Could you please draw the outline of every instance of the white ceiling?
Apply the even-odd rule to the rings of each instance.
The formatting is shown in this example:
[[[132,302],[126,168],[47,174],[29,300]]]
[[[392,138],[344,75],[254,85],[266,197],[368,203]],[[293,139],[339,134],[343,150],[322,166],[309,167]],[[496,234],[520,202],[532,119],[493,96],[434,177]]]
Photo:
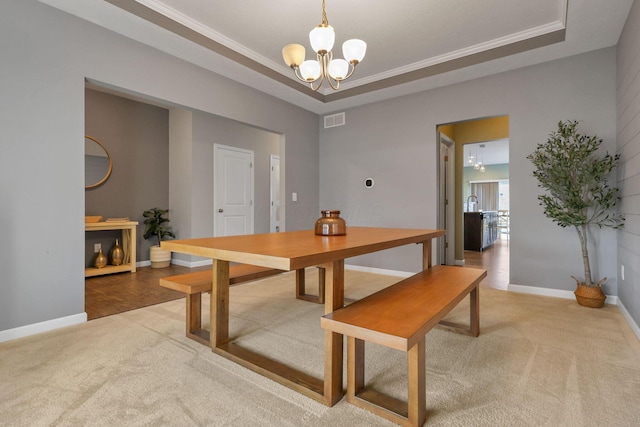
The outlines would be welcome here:
[[[321,0],[61,0],[39,0],[45,3],[304,108],[320,114],[442,86],[614,45],[616,45],[633,0],[403,0],[391,1],[369,0],[327,0],[326,10],[328,21],[336,30],[336,56],[342,57],[339,47],[347,38],[361,38],[368,43],[367,55],[352,78],[346,81],[338,92],[312,93],[304,84],[294,80],[291,70],[282,61],[281,48],[288,43],[301,43],[307,48],[307,59],[311,59],[307,33],[321,21]]]
[[[509,139],[500,139],[498,140],[486,141],[481,143],[467,144],[463,144],[464,150],[464,167],[469,166],[468,162],[469,156],[473,156],[473,161],[481,161],[483,165],[502,164],[509,164]]]

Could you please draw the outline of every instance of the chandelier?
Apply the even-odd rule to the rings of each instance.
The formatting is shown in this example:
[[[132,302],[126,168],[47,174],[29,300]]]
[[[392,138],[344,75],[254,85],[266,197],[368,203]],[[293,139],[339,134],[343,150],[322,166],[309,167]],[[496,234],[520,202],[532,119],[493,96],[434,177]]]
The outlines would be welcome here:
[[[299,44],[290,44],[284,47],[282,51],[284,61],[291,68],[298,79],[308,84],[313,91],[317,91],[326,79],[333,90],[338,90],[340,82],[350,77],[353,73],[357,64],[364,58],[366,51],[366,43],[358,39],[347,40],[342,46],[344,59],[333,59],[332,49],[335,41],[335,33],[333,27],[328,24],[325,8],[325,0],[322,0],[322,23],[315,27],[309,34],[310,43],[317,56],[317,60],[305,60],[305,47]],[[313,84],[318,81],[316,88]]]

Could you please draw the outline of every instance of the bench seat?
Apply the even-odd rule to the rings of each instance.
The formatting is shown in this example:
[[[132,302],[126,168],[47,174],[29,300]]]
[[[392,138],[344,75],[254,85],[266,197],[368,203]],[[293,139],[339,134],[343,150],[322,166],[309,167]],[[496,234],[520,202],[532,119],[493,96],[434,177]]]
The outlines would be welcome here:
[[[209,331],[202,329],[201,320],[201,293],[212,291],[212,269],[161,278],[159,282],[160,286],[184,293],[186,297],[186,336],[203,344],[209,345],[210,335]],[[286,272],[281,270],[245,264],[235,264],[229,266],[229,282],[230,286],[264,278]],[[317,297],[305,293],[305,279],[304,270],[297,270],[296,275],[296,298],[319,303],[324,303],[324,269],[320,268],[319,292]]]
[[[347,401],[399,424],[410,426],[422,426],[426,419],[425,366],[425,335],[445,317],[465,296],[470,295],[470,328],[450,323],[442,323],[447,329],[477,337],[479,333],[479,284],[486,275],[486,271],[481,269],[438,265],[410,277],[354,303],[321,317],[321,325],[324,329],[347,336]],[[404,402],[365,387],[364,346],[365,340],[374,343],[407,352],[408,364],[408,400]]]

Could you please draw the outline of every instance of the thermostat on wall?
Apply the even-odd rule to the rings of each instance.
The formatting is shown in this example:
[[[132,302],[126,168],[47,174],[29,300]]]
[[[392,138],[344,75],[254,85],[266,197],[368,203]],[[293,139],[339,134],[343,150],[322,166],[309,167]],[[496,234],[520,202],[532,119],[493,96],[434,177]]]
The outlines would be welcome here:
[[[364,182],[366,188],[372,188],[374,185],[374,180],[371,178],[366,178]]]

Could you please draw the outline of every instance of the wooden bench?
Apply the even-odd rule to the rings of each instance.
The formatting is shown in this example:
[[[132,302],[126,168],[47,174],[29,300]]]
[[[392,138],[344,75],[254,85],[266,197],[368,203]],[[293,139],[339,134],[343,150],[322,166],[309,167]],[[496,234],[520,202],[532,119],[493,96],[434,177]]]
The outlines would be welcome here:
[[[202,329],[201,322],[201,296],[203,292],[211,292],[212,286],[212,270],[207,270],[161,278],[159,282],[160,286],[181,292],[186,293],[186,336],[209,346],[210,334],[208,330]],[[286,271],[245,264],[235,264],[229,266],[229,282],[230,286],[284,273]],[[305,293],[305,279],[304,270],[296,272],[296,298],[320,303],[324,303],[324,274],[324,269],[320,268],[319,293],[317,297]]]
[[[470,327],[466,328],[460,325],[442,322],[443,326],[447,329],[477,337],[479,333],[479,284],[486,275],[486,271],[480,269],[438,265],[410,277],[354,303],[321,317],[321,326],[325,329],[347,336],[347,401],[353,404],[401,425],[410,426],[422,426],[426,420],[425,365],[425,335],[445,317],[460,301],[470,294]],[[408,368],[408,397],[406,403],[365,386],[364,347],[365,340],[407,352]]]

